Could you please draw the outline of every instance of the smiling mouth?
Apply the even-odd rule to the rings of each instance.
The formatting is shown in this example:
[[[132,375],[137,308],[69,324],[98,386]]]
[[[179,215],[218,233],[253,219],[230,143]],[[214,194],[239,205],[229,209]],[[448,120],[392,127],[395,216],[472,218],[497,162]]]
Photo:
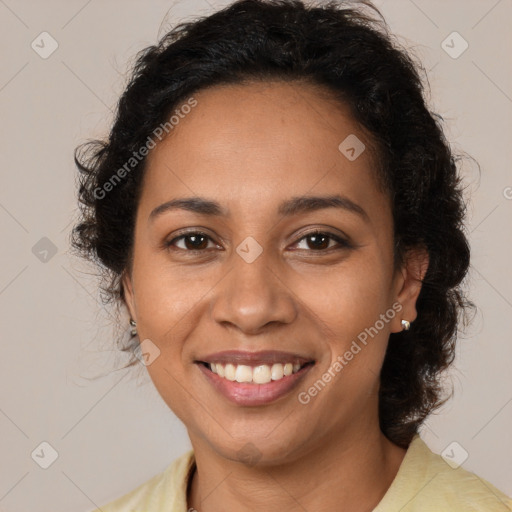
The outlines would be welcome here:
[[[251,365],[227,363],[210,363],[199,360],[199,363],[222,379],[232,382],[260,385],[282,380],[290,376],[301,372],[304,368],[314,365],[314,361],[310,361],[305,363],[292,362],[268,364],[263,364],[252,366]]]

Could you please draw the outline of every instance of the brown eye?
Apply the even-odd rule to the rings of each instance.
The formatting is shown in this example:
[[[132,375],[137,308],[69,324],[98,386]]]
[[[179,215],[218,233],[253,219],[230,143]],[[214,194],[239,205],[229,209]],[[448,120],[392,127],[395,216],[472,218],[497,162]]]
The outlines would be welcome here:
[[[345,240],[334,234],[326,232],[314,232],[306,235],[297,242],[297,248],[301,250],[305,250],[322,252],[328,249],[337,249],[350,247],[349,243]]]
[[[209,248],[207,244],[213,241],[205,234],[197,232],[193,232],[175,238],[166,244],[167,247],[175,247],[182,250],[189,251],[201,251]]]
[[[331,239],[330,237],[323,234],[314,234],[307,237],[309,247],[316,250],[321,249],[328,249]]]

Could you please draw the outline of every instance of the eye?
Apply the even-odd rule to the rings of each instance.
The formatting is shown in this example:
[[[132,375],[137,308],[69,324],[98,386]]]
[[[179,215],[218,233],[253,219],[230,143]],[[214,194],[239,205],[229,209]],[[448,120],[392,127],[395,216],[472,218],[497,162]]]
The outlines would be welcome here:
[[[314,231],[304,236],[296,243],[296,247],[300,250],[309,250],[321,252],[335,248],[347,248],[351,245],[346,240],[332,233],[319,231]],[[301,243],[303,247],[300,247]]]
[[[339,236],[332,233],[320,231],[314,231],[304,236],[295,243],[295,249],[317,252],[326,252],[332,249],[350,248],[351,246],[349,242]],[[167,249],[172,248],[188,252],[202,252],[208,249],[220,247],[206,234],[198,231],[186,233],[176,237],[164,244]]]
[[[203,233],[199,232],[190,232],[174,238],[164,244],[168,248],[176,247],[181,250],[188,251],[200,251],[217,246],[209,236]],[[211,242],[212,245],[207,245]]]

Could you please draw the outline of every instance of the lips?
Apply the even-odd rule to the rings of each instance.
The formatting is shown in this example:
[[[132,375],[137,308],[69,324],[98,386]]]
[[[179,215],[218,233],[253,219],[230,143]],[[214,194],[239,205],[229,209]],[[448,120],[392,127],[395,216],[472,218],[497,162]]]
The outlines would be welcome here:
[[[226,351],[208,355],[195,361],[202,373],[213,387],[217,391],[231,402],[243,406],[253,406],[269,404],[291,392],[314,365],[315,361],[310,358],[297,354],[279,351],[263,351],[255,352],[233,351]],[[271,368],[278,371],[262,377]]]

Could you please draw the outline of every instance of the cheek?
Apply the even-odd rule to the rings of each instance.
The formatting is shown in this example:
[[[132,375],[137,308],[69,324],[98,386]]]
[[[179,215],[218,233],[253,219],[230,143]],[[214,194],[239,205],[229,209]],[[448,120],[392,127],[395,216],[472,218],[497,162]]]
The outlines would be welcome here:
[[[136,292],[138,323],[142,332],[148,337],[163,341],[172,338],[177,339],[176,333],[183,329],[190,317],[196,315],[204,302],[206,290],[213,288],[209,278],[193,266],[181,265],[172,265],[163,255],[141,250],[139,260],[135,259],[133,272]]]
[[[326,273],[302,277],[294,287],[297,294],[308,308],[313,311],[317,319],[334,335],[340,335],[341,340],[356,336],[361,330],[374,324],[381,313],[385,313],[390,306],[389,302],[389,276],[384,263],[374,258],[358,258],[354,257]]]
[[[187,390],[187,380],[180,364],[173,363],[174,356],[167,350],[162,351],[160,356],[151,365],[147,366],[148,373],[158,393],[169,408],[179,418],[187,425],[190,424],[190,413],[191,403],[195,402],[190,399],[192,395]]]
[[[389,275],[386,262],[376,256],[365,258],[361,257],[348,260],[334,271],[322,276],[317,275],[314,280],[304,277],[295,289],[306,307],[302,311],[311,311],[313,320],[322,334],[323,345],[322,350],[326,357],[321,370],[336,375],[333,379],[334,385],[328,399],[334,401],[347,400],[347,393],[357,402],[367,396],[375,394],[389,336],[391,318],[380,319],[390,310],[389,297]]]
[[[157,262],[153,263],[147,257],[145,265],[140,265],[136,270],[134,265],[134,278],[138,278],[137,301],[138,322],[137,323],[140,339],[148,339],[158,347],[159,355],[146,369],[156,389],[169,408],[183,421],[187,421],[186,412],[190,407],[190,396],[187,392],[192,367],[187,352],[188,342],[196,329],[198,315],[206,314],[205,302],[200,300],[204,295],[204,283],[189,278],[185,279],[183,273],[174,269],[171,271]]]

